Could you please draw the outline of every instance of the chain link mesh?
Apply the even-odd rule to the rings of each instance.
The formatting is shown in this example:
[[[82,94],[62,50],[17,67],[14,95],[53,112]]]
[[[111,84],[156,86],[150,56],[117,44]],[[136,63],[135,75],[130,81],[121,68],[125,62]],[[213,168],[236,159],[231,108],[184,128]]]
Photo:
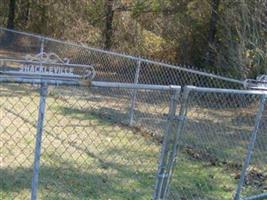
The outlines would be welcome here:
[[[233,199],[241,173],[242,166],[247,154],[248,149],[255,125],[256,116],[259,111],[260,99],[262,95],[244,94],[217,92],[204,92],[195,90],[197,91],[191,91],[188,98],[187,106],[187,115],[183,131],[182,131],[178,141],[178,154],[175,165],[168,199]],[[257,134],[257,139],[253,153],[253,160],[246,172],[245,180],[242,189],[242,197],[246,197],[266,192],[266,175],[267,170],[266,153],[266,108],[260,124],[260,129]]]
[[[24,59],[27,54],[29,54],[33,56],[41,52],[42,42],[44,48],[44,52],[50,53],[52,52],[57,54],[61,58],[68,58],[72,64],[79,64],[92,65],[96,71],[95,81],[106,81],[132,83],[167,85],[179,85],[183,86],[188,85],[192,85],[206,87],[229,88],[234,88],[239,89],[243,88],[242,81],[215,75],[210,73],[194,70],[182,65],[176,66],[166,64],[132,56],[102,50],[52,39],[30,34],[8,30],[0,27],[0,41],[3,45],[0,46],[0,58],[20,59]],[[140,72],[137,71],[139,61],[140,63]],[[135,81],[138,72],[138,79]]]
[[[35,126],[37,119],[39,97],[36,87],[28,87],[16,84],[1,84],[0,87],[0,157],[0,193],[1,199],[29,199],[30,195],[33,157],[34,153],[35,130]]]
[[[230,93],[219,90],[215,92],[204,92],[196,88],[191,91],[185,103],[181,97],[174,97],[174,89],[162,90],[114,88],[108,87],[83,87],[49,86],[47,95],[41,153],[40,173],[38,195],[39,199],[151,199],[152,193],[157,192],[154,186],[159,178],[159,171],[166,166],[172,176],[169,189],[168,199],[233,199],[247,154],[260,103],[260,94],[244,94],[235,90]],[[174,66],[144,59],[82,46],[29,34],[16,32],[0,28],[0,62],[9,62],[9,70],[19,66],[20,62],[15,60],[24,60],[27,53],[33,56],[43,51],[56,53],[61,59],[68,58],[71,64],[79,64],[92,65],[96,71],[95,81],[119,82],[126,83],[160,85],[190,85],[213,88],[224,88],[243,89],[242,81],[190,69],[179,66]],[[21,84],[1,83],[0,90],[0,164],[0,194],[2,199],[29,199],[30,197],[37,123],[40,94],[40,86]],[[241,196],[245,197],[267,192],[266,183],[267,175],[266,144],[266,108],[261,118],[251,162],[242,185]],[[176,152],[170,152],[165,155],[164,150],[174,149],[177,141],[178,153],[173,171],[170,166],[174,163],[172,159]],[[187,119],[177,115],[186,105]],[[174,131],[181,130],[180,135],[173,135],[168,138],[169,130]],[[171,106],[176,105],[176,116],[171,116]],[[171,145],[166,149],[167,140]],[[184,126],[178,125],[185,120]],[[178,136],[179,141],[173,140]]]
[[[171,91],[137,90],[138,100],[136,104],[137,113],[135,117],[137,123],[130,127],[128,119],[129,108],[132,90],[125,89],[68,87],[59,86],[55,87],[49,86],[46,101],[46,106],[41,158],[38,197],[42,199],[148,199],[152,196],[157,168],[157,162],[160,149],[160,141],[154,135],[157,124],[152,124],[153,120],[158,121],[167,120],[164,112],[157,111],[160,104],[162,110],[167,110]],[[4,199],[12,198],[25,199],[29,198],[31,187],[32,168],[38,111],[39,94],[35,87],[32,89],[24,85],[16,85],[4,84],[1,91],[1,125],[1,139],[3,143],[1,147],[1,173],[2,195]],[[164,124],[156,130],[158,135],[163,136]],[[142,128],[146,122],[143,118],[151,122],[149,126]],[[23,92],[23,96],[18,94]]]

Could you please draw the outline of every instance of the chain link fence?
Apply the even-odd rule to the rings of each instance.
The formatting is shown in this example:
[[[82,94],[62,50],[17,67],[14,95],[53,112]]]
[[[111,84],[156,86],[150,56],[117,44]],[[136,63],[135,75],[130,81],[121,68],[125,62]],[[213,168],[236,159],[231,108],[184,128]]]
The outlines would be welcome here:
[[[29,199],[31,190],[36,190],[39,184],[38,199],[148,199],[152,196],[161,141],[152,134],[157,125],[151,122],[145,129],[127,126],[131,89],[120,88],[100,87],[87,88],[71,86],[49,86],[47,90],[42,87],[35,87],[24,84],[1,84],[1,102],[0,106],[1,114],[0,120],[1,124],[1,199]],[[135,89],[139,93],[145,93],[136,100],[137,109],[141,105],[139,112],[141,116],[147,115],[155,120],[164,121],[166,117],[165,113],[157,111],[159,106],[167,110],[169,100],[173,89],[168,87],[163,87],[159,89]],[[163,135],[164,125],[158,126],[157,134]],[[31,182],[33,170],[36,177],[38,173],[40,178],[34,178],[36,182]],[[161,96],[154,101],[150,99]],[[145,104],[149,105],[144,109]]]
[[[163,197],[165,192],[167,199],[236,199],[262,199],[266,198],[267,168],[266,152],[267,148],[266,141],[267,137],[266,116],[266,92],[216,89],[204,88],[188,87],[183,94],[183,108],[177,108],[177,113],[181,109],[179,122],[175,124],[174,134],[176,134],[176,142],[169,142],[176,144],[174,155],[167,164],[172,163],[169,172],[172,177],[172,181],[170,185],[166,185],[165,191],[162,191]]]
[[[25,55],[29,54],[33,56],[41,52],[41,49],[47,53],[53,52],[61,58],[67,58],[74,64],[93,65],[97,73],[96,74],[95,80],[100,81],[120,82],[146,84],[169,85],[192,85],[206,87],[229,88],[234,88],[239,89],[243,88],[243,82],[235,79],[225,77],[202,71],[193,70],[182,65],[176,66],[127,55],[103,50],[53,39],[32,34],[15,31],[3,28],[0,27],[0,40],[2,45],[0,47],[0,58],[5,59],[10,59],[25,60]]]
[[[0,28],[0,57],[1,61],[0,88],[0,187],[0,199],[147,199],[212,199],[232,199],[236,200],[265,199],[267,190],[266,129],[266,92],[243,90],[243,81],[236,80],[190,69],[166,64],[63,42],[30,34],[16,32]],[[69,64],[94,66],[96,73],[96,77],[89,87],[80,86],[80,82],[58,81],[46,79],[30,79],[5,75],[9,70],[20,66],[25,60],[26,55],[33,56],[41,52],[53,53],[64,60],[69,59]]]
[[[13,67],[2,67],[2,69],[9,70],[21,64],[17,61],[24,61],[26,56],[31,56],[33,57],[41,52],[52,53],[63,59],[69,59],[69,64],[78,65],[88,65],[93,66],[96,71],[96,76],[94,80],[99,81],[118,82],[140,84],[169,85],[178,85],[182,86],[191,85],[205,87],[228,88],[243,89],[244,82],[242,81],[188,68],[182,66],[175,66],[164,63],[157,62],[145,59],[117,53],[78,45],[32,34],[14,31],[3,28],[0,27],[0,43],[2,44],[0,47],[0,56],[3,66],[9,65]],[[131,107],[129,117],[129,122],[132,126],[135,123],[140,123],[137,118],[141,117],[140,113],[135,113],[135,102],[138,95],[136,92],[132,91],[131,100]]]
[[[25,89],[22,85],[14,84],[1,84],[0,95],[0,148],[0,193],[1,199],[28,199],[29,188],[31,188],[32,167],[34,151],[35,132],[35,125],[37,122],[37,115],[39,100],[39,96],[37,92],[37,87],[28,87]]]

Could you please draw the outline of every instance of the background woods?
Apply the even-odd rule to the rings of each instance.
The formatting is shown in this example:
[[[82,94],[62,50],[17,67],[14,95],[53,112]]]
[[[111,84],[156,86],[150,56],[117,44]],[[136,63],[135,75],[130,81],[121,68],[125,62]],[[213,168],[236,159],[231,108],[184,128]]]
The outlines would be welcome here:
[[[146,57],[176,64],[185,64],[217,72],[229,74],[237,78],[254,77],[260,74],[267,73],[267,0],[244,0],[234,1],[212,0],[108,0],[82,0],[78,1],[66,0],[0,0],[0,26],[36,33],[61,39],[74,41],[88,45]]]

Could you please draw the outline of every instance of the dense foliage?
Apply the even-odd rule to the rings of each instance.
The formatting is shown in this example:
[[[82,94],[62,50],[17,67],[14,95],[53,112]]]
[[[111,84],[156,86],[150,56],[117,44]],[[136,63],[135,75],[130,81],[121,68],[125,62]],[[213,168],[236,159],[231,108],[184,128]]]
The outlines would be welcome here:
[[[176,64],[181,63],[222,73],[226,73],[238,78],[253,77],[267,72],[267,0],[240,0],[236,1],[208,0],[104,0],[82,0],[78,1],[66,0],[0,0],[0,26],[41,34],[61,39],[74,41],[88,45],[138,55]]]

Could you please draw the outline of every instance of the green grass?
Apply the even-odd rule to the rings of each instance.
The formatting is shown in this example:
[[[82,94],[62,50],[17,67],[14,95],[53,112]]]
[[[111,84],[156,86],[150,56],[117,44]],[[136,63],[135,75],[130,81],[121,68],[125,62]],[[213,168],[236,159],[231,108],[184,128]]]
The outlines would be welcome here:
[[[172,184],[171,193],[172,199],[178,198],[177,194],[180,194],[179,198],[193,197],[197,197],[203,199],[220,199],[225,200],[232,198],[236,187],[237,180],[234,179],[234,170],[225,169],[221,166],[207,166],[207,163],[205,162],[190,160],[186,154],[183,154],[179,160],[176,166]]]
[[[92,199],[96,200],[151,199],[152,195],[161,144],[138,129],[128,127],[109,117],[108,111],[113,110],[124,115],[127,111],[129,102],[120,99],[116,100],[106,97],[97,101],[70,95],[60,96],[55,92],[56,99],[52,94],[47,99],[47,104],[43,137],[39,189],[38,193],[39,199],[57,200],[62,199]],[[233,128],[226,128],[224,133],[220,133],[222,124],[236,127],[230,118],[232,114],[217,112],[218,118],[216,122],[211,121],[211,110],[207,111],[203,116],[194,116],[194,112],[189,113],[191,121],[188,121],[185,134],[180,143],[192,145],[192,153],[188,152],[186,146],[181,147],[171,184],[170,199],[204,199],[211,200],[220,199],[224,200],[231,199],[234,194],[238,180],[237,176],[240,172],[240,166],[235,167],[233,163],[242,161],[247,143],[239,139],[231,141],[235,135],[231,132]],[[17,88],[15,97],[8,95],[10,89],[14,90],[17,87],[11,87],[2,92],[0,98],[0,179],[0,199],[6,200],[13,199],[29,199],[31,187],[32,168],[36,129],[35,129],[38,112],[39,97],[35,89],[26,92],[25,88]],[[258,187],[254,184],[248,184],[243,191],[243,195],[253,194],[258,191],[264,193],[263,187]],[[215,164],[210,156],[211,154],[220,158],[229,158],[229,162],[215,160]],[[204,128],[207,123],[211,126],[209,130]],[[261,160],[263,165],[258,165],[264,169],[265,160]],[[241,130],[244,135],[244,130],[249,132],[250,127]],[[90,91],[80,97],[90,96]],[[204,150],[207,154],[203,154],[200,150]],[[230,116],[222,116],[226,114]]]
[[[89,112],[92,110],[89,104],[85,104],[84,100],[77,101],[71,98],[55,100],[53,97],[48,97],[47,103],[45,127],[43,135],[42,152],[40,174],[39,194],[40,199],[150,199],[153,192],[153,185],[155,181],[155,175],[157,168],[157,163],[160,147],[157,143],[149,138],[144,137],[127,127],[115,123],[109,119],[105,119],[95,112]],[[1,115],[0,120],[3,125],[1,129],[1,159],[0,178],[1,176],[0,189],[1,199],[20,199],[29,198],[31,183],[35,128],[37,116],[37,108],[39,97],[34,93],[30,96],[6,97],[0,97]]]

